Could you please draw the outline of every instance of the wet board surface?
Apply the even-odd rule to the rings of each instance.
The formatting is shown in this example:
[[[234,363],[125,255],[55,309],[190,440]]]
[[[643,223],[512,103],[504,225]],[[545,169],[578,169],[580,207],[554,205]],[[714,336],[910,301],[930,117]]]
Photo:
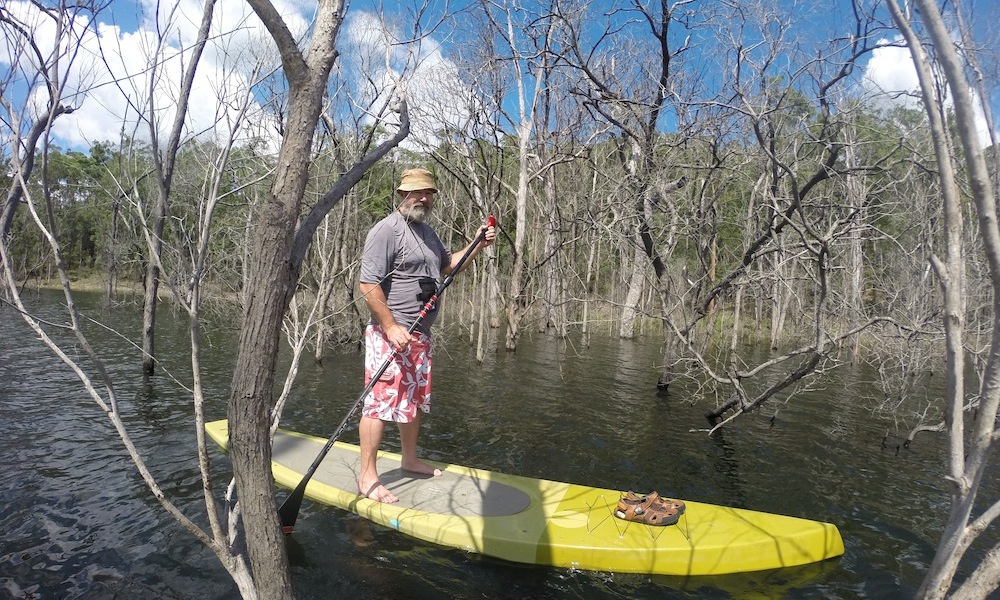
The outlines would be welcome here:
[[[839,530],[831,523],[685,500],[687,508],[676,525],[660,527],[625,521],[613,515],[622,491],[506,474],[429,461],[443,471],[439,477],[401,471],[399,454],[380,452],[379,469],[382,483],[401,499],[398,503],[384,504],[364,498],[357,492],[358,446],[336,442],[306,487],[306,499],[350,511],[374,522],[422,540],[521,563],[606,571],[672,575],[713,575],[757,571],[815,563],[841,555],[845,551]],[[277,484],[293,489],[325,444],[327,439],[281,430],[275,437],[272,467]],[[206,433],[224,449],[229,442],[225,420],[206,424]]]

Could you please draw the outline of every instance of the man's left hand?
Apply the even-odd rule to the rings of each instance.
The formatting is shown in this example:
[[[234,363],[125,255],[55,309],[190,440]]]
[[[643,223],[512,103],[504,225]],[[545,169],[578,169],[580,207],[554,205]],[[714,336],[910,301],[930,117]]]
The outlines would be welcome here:
[[[496,237],[496,228],[492,226],[487,226],[485,225],[480,227],[479,231],[477,232],[477,236],[485,231],[485,234],[483,238],[483,245],[488,246],[492,245],[495,241]]]

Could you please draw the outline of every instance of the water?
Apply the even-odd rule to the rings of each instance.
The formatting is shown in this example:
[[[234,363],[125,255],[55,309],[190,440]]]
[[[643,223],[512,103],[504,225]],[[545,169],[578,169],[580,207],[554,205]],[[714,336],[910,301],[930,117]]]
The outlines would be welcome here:
[[[943,482],[943,437],[925,433],[910,450],[901,448],[898,433],[883,443],[888,423],[874,416],[862,399],[872,393],[863,371],[842,370],[825,389],[746,417],[710,439],[704,434],[706,403],[690,403],[682,389],[665,396],[655,391],[660,346],[649,340],[631,342],[593,338],[590,348],[540,337],[523,339],[517,353],[496,352],[478,366],[465,340],[441,334],[436,354],[434,410],[425,423],[420,445],[427,458],[499,471],[620,489],[652,490],[689,499],[831,521],[839,527],[847,545],[844,557],[815,565],[772,572],[709,578],[652,577],[517,565],[420,542],[337,510],[305,502],[289,546],[294,582],[299,598],[906,598],[911,597],[930,561],[949,506]],[[188,598],[237,599],[235,586],[214,557],[162,511],[146,489],[112,427],[69,370],[36,340],[10,306],[0,306],[0,519],[0,598]],[[190,400],[179,384],[159,375],[149,387],[140,383],[138,352],[129,341],[89,324],[88,331],[116,377],[119,396],[133,438],[169,496],[192,518],[203,523]],[[333,351],[321,369],[305,361],[282,425],[321,436],[335,429],[361,389],[361,357],[353,347]],[[236,335],[231,319],[221,318],[206,330],[205,352],[209,418],[223,418]],[[158,344],[163,370],[189,385],[186,323],[182,315],[162,309]],[[97,296],[83,296],[85,313],[136,339],[139,311],[131,305],[104,312]],[[213,472],[221,490],[231,475],[227,457],[213,448]],[[57,296],[43,293],[34,309],[61,323]],[[998,498],[996,478],[988,478],[982,497]],[[62,334],[74,357],[80,349]],[[356,429],[349,429],[343,440],[356,441]],[[387,434],[386,448],[398,441]]]

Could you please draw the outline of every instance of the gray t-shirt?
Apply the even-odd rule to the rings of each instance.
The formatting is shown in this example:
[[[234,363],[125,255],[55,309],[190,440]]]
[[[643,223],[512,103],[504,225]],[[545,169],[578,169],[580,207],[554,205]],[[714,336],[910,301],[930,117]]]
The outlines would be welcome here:
[[[452,252],[446,248],[432,228],[425,223],[409,222],[396,210],[389,215],[379,222],[368,232],[363,253],[359,280],[363,283],[379,284],[387,299],[387,303],[397,323],[408,329],[417,318],[424,302],[417,298],[421,293],[420,280],[425,280],[425,285],[430,285],[429,280],[433,280],[433,290],[437,289],[441,279],[441,266],[451,264]],[[417,329],[429,335],[437,314],[436,310],[427,314],[418,325]]]

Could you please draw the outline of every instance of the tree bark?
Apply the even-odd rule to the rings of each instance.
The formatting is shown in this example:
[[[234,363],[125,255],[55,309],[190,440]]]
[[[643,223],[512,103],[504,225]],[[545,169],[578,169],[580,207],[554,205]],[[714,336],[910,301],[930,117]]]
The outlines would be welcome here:
[[[859,315],[864,314],[863,298],[865,261],[862,236],[860,228],[853,228],[849,234],[847,270],[845,280],[846,285],[845,302],[847,310]],[[845,177],[845,187],[848,205],[862,214],[866,202],[867,190],[864,175],[857,173],[848,173]],[[857,150],[853,144],[847,144],[844,151],[845,163],[850,171],[857,165]],[[860,342],[861,339],[859,335],[855,340],[852,355],[852,361],[858,362],[861,348]],[[863,214],[858,217],[859,221],[864,222]]]
[[[636,321],[639,314],[639,306],[644,284],[644,274],[648,264],[648,260],[640,246],[635,245],[630,253],[626,251],[625,273],[627,280],[627,290],[622,307],[622,313],[618,335],[622,339],[632,339],[635,335]]]
[[[405,99],[398,98],[399,130],[349,168],[300,221],[299,217],[311,165],[312,143],[326,91],[326,84],[337,57],[335,42],[347,8],[342,0],[320,0],[308,55],[301,55],[298,40],[291,34],[274,6],[267,0],[247,0],[270,33],[280,51],[289,94],[282,142],[270,194],[252,226],[253,251],[249,259],[242,327],[229,404],[231,454],[254,578],[262,599],[291,598],[292,592],[288,563],[275,505],[269,438],[271,408],[282,319],[293,294],[307,252],[316,231],[330,210],[357,184],[366,172],[409,134],[409,120]]]
[[[309,172],[312,142],[325,92],[325,85],[337,56],[334,45],[346,9],[340,0],[324,0],[319,3],[312,41],[307,58],[300,53],[298,43],[272,4],[266,0],[247,0],[278,46],[289,89],[288,114],[271,191],[254,226],[242,325],[228,411],[230,451],[254,580],[263,600],[293,597],[288,560],[276,510],[273,479],[271,471],[270,418],[281,323],[291,297],[308,241],[303,244],[300,255],[296,257],[296,228]],[[318,225],[319,219],[312,226],[312,233]]]
[[[542,304],[538,320],[538,332],[558,335],[563,328],[558,325],[562,321],[556,316],[560,306],[559,297],[560,288],[558,266],[559,239],[558,232],[558,210],[554,178],[553,173],[543,180],[545,214],[543,218],[544,232],[542,236],[542,259],[541,278]]]
[[[250,286],[247,290],[228,414],[231,456],[255,582],[263,599],[292,597],[292,587],[284,542],[276,512],[273,479],[271,471],[270,419],[281,323],[298,277],[298,265],[291,261],[295,227],[308,173],[308,153],[318,112],[320,95],[293,92],[275,183],[253,231],[253,244],[248,267]]]

